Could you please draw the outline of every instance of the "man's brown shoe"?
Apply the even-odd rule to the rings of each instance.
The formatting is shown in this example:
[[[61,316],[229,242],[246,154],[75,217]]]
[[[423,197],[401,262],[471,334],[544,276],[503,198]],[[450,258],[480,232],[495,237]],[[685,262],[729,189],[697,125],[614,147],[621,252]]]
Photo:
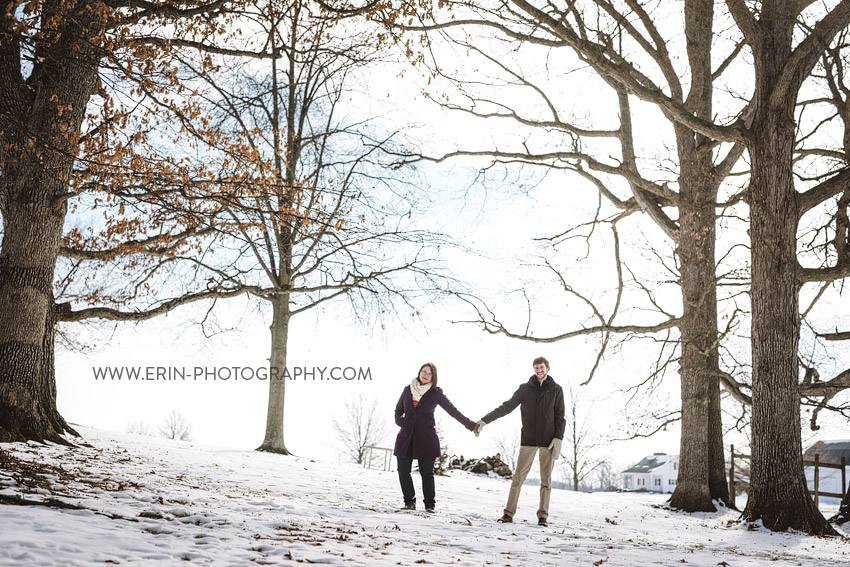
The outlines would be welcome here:
[[[505,513],[502,517],[497,520],[498,522],[503,523],[512,523],[512,517],[506,514]]]
[[[546,518],[542,518],[542,517],[538,519],[538,525],[541,526],[545,527],[548,526],[548,522]]]

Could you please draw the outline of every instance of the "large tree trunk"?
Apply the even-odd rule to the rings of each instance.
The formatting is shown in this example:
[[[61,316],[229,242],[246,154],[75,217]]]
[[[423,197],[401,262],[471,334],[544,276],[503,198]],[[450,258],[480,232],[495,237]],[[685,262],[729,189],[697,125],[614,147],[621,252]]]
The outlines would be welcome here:
[[[63,442],[60,434],[70,430],[56,409],[56,389],[53,362],[54,300],[52,290],[54,272],[61,240],[72,167],[87,103],[96,88],[98,57],[94,40],[103,32],[104,22],[87,1],[74,4],[50,3],[43,7],[41,17],[44,35],[37,44],[29,77],[25,80],[21,69],[25,64],[12,29],[13,19],[0,15],[0,161],[0,211],[3,223],[3,238],[0,253],[0,441],[33,439]]]
[[[798,383],[798,346],[800,329],[796,255],[797,201],[790,169],[795,126],[789,116],[787,124],[768,116],[763,128],[756,128],[757,138],[750,150],[753,174],[750,191],[752,258],[752,354],[753,358],[752,457],[749,498],[743,517],[749,521],[762,520],[765,526],[773,530],[796,529],[818,534],[834,532],[809,497],[803,466]]]
[[[764,526],[772,530],[798,529],[813,534],[835,533],[814,504],[808,493],[803,467],[800,416],[798,349],[800,331],[798,265],[796,254],[798,213],[798,201],[792,173],[792,163],[795,131],[794,112],[795,96],[767,104],[791,52],[794,15],[788,3],[776,3],[771,11],[763,14],[760,22],[764,30],[760,49],[755,52],[757,109],[749,145],[752,175],[749,192],[752,271],[752,356],[753,360],[751,476],[748,502],[742,516],[747,521],[762,520]]]
[[[718,371],[719,367],[717,345],[718,330],[715,258],[717,182],[712,178],[713,166],[711,153],[700,146],[711,141],[677,124],[675,128],[680,167],[679,190],[679,231],[676,250],[680,261],[683,312],[680,325],[681,345],[680,369],[682,414],[678,482],[670,501],[672,507],[690,512],[715,510],[713,499],[729,504],[723,447]],[[711,55],[713,4],[711,0],[689,0],[685,3],[687,44],[692,82],[687,104],[696,116],[712,120],[712,98]]]
[[[683,174],[680,186],[680,232],[677,253],[680,259],[683,314],[679,327],[681,336],[681,359],[680,366],[682,411],[680,453],[678,482],[670,503],[672,507],[688,511],[715,511],[712,499],[728,500],[728,491],[724,474],[722,432],[720,425],[719,385],[717,375],[717,305],[715,278],[715,193],[709,185],[692,176],[686,179],[687,172],[702,172],[692,163],[682,163]]]
[[[728,480],[726,474],[726,466],[723,436],[720,383],[715,373],[713,376],[705,376],[709,380],[708,441],[708,453],[709,487],[712,499],[721,501],[728,507],[736,509],[734,497],[730,495]],[[719,371],[718,353],[715,347],[713,354],[712,368]],[[717,337],[717,329],[715,328],[714,336]]]
[[[64,216],[64,202],[59,206],[36,202],[37,206],[27,206],[22,197],[45,194],[36,187],[22,187],[3,209],[4,233],[0,264],[0,442],[31,440],[65,442],[59,435],[71,430],[57,411],[54,361],[54,335],[55,315],[52,286]],[[42,177],[34,172],[27,184],[37,185]],[[60,180],[53,183],[63,185]]]
[[[286,380],[284,373],[286,369],[288,333],[291,314],[289,302],[289,295],[277,295],[272,301],[273,309],[273,318],[271,326],[271,344],[269,390],[266,431],[263,443],[257,450],[277,453],[286,455],[290,454],[284,443],[284,417]]]

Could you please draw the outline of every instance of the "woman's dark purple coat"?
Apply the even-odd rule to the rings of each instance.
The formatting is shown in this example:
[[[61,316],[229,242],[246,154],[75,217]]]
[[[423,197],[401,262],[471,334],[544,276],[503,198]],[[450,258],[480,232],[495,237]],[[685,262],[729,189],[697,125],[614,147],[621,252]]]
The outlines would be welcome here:
[[[395,422],[401,429],[397,437],[394,450],[394,456],[407,457],[409,444],[413,442],[412,458],[439,458],[441,454],[440,443],[435,427],[434,411],[439,404],[445,411],[469,430],[473,430],[475,426],[474,422],[464,416],[447,398],[440,387],[430,389],[421,398],[418,407],[414,409],[412,394],[408,385],[403,391],[395,409]]]

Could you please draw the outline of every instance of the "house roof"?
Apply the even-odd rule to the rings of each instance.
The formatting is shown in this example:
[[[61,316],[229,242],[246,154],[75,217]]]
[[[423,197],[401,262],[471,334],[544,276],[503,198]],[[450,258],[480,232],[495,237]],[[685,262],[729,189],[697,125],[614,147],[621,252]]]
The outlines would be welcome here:
[[[622,472],[631,473],[646,474],[662,467],[672,461],[678,459],[678,456],[674,455],[667,455],[663,453],[658,453],[646,457],[630,468]]]
[[[847,463],[850,463],[850,440],[830,440],[826,441],[818,441],[804,452],[804,459],[809,460],[814,460],[814,455],[818,453],[820,462],[840,464],[841,456],[845,457]]]

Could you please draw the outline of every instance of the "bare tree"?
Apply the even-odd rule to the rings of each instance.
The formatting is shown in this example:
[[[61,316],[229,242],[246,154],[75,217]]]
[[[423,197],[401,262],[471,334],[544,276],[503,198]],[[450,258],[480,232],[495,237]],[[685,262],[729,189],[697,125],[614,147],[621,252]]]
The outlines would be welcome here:
[[[502,433],[495,437],[491,444],[493,448],[499,455],[502,461],[509,465],[512,471],[516,472],[516,467],[520,446],[520,434],[515,430],[510,433]]]
[[[394,140],[397,131],[385,131],[348,100],[358,86],[359,72],[379,57],[375,26],[358,27],[332,16],[317,2],[270,0],[248,6],[238,21],[253,32],[242,40],[255,51],[226,52],[200,57],[181,52],[172,71],[178,84],[192,84],[193,90],[145,91],[147,98],[173,120],[161,122],[162,138],[175,120],[194,153],[170,144],[158,150],[168,157],[170,151],[199,164],[193,175],[151,175],[143,188],[129,180],[123,191],[113,191],[115,209],[139,211],[138,217],[156,219],[155,230],[162,224],[183,227],[169,232],[167,241],[140,238],[130,245],[110,246],[101,239],[74,235],[80,245],[64,249],[73,260],[109,262],[121,252],[130,297],[136,304],[146,291],[172,290],[175,297],[131,314],[119,314],[113,305],[81,310],[64,318],[91,316],[137,321],[197,299],[210,299],[210,312],[218,299],[246,295],[258,300],[270,320],[269,393],[265,434],[259,450],[288,454],[284,439],[284,417],[289,335],[293,317],[336,299],[349,299],[355,317],[389,316],[401,309],[417,314],[419,298],[427,298],[447,281],[429,261],[435,247],[446,243],[431,232],[409,230],[414,204],[406,169],[390,169],[389,153],[405,152]],[[113,296],[91,293],[91,285],[78,286],[78,297],[103,302]],[[140,266],[139,256],[154,260]]]
[[[572,485],[574,491],[578,491],[581,484],[602,466],[607,460],[597,453],[606,443],[596,428],[598,424],[594,420],[592,405],[588,407],[581,407],[579,398],[570,386],[566,403],[566,428],[562,446],[563,468],[566,480]]]
[[[4,95],[0,97],[0,209],[2,216],[2,245],[0,259],[0,441],[47,439],[64,444],[63,432],[74,432],[57,410],[54,361],[54,327],[61,316],[53,298],[53,282],[70,200],[78,194],[71,186],[77,161],[108,161],[121,152],[112,135],[126,125],[114,87],[127,76],[110,72],[125,64],[154,81],[165,53],[176,45],[215,49],[208,41],[223,24],[233,3],[228,0],[120,3],[94,1],[29,3],[13,0],[0,14],[0,70]],[[148,36],[151,29],[169,29],[168,41]],[[120,170],[120,160],[108,164]],[[100,107],[92,113],[90,103]]]
[[[841,369],[831,380],[822,381],[820,367],[844,341],[850,339],[850,333],[839,331],[835,324],[836,314],[833,306],[820,307],[824,298],[838,296],[839,303],[850,260],[850,193],[839,172],[850,165],[850,83],[847,78],[850,31],[845,27],[825,51],[809,82],[813,86],[806,91],[819,89],[823,96],[808,96],[797,103],[797,120],[800,124],[795,150],[795,175],[799,182],[819,184],[822,192],[819,198],[808,198],[800,215],[799,259],[804,281],[801,287],[801,318],[803,323],[800,352],[800,365],[805,374],[800,385],[803,404],[813,407],[809,425],[812,431],[819,429],[817,422],[820,412],[825,409],[850,418],[850,403],[845,395],[843,401],[838,397],[850,387],[850,369]],[[837,191],[822,191],[832,185]],[[811,298],[803,303],[804,296]]]
[[[182,440],[187,441],[191,439],[192,426],[188,422],[183,414],[174,408],[164,419],[158,428],[158,433],[162,436],[168,439]]]
[[[383,412],[378,409],[377,399],[369,398],[362,393],[355,398],[346,400],[344,412],[342,418],[333,417],[332,425],[345,454],[356,464],[363,464],[367,454],[366,447],[382,445],[387,437],[387,426],[383,417]]]
[[[830,8],[809,2],[763,1],[758,8],[747,5],[743,0],[727,0],[727,5],[753,57],[755,115],[751,126],[739,125],[724,137],[745,141],[751,160],[751,179],[747,197],[751,216],[750,231],[752,263],[752,451],[750,495],[742,517],[749,521],[760,520],[772,530],[794,528],[817,534],[835,533],[809,497],[802,464],[799,361],[800,320],[799,299],[800,285],[811,277],[807,270],[802,270],[797,257],[799,217],[813,205],[845,190],[850,177],[845,170],[800,193],[794,181],[795,111],[801,87],[834,38],[850,21],[850,1],[842,1]],[[847,274],[844,259],[840,258],[836,270]],[[808,31],[802,39],[794,37],[801,28]]]
[[[592,482],[590,488],[598,487],[598,490],[607,491],[617,487],[617,475],[614,471],[611,463],[604,461],[597,467],[592,477]]]
[[[128,433],[145,436],[149,436],[153,434],[150,425],[146,422],[141,420],[133,422],[127,424],[126,430]]]
[[[539,2],[529,0],[466,3],[463,15],[417,28],[425,31],[478,28],[495,31],[504,42],[540,46],[548,66],[552,49],[570,48],[619,94],[621,128],[611,131],[595,130],[562,119],[550,95],[527,79],[528,74],[504,66],[498,57],[483,55],[504,70],[509,86],[531,86],[550,111],[542,121],[490,96],[475,99],[463,110],[479,116],[541,126],[575,141],[568,150],[537,151],[529,141],[513,151],[494,149],[454,152],[448,155],[486,155],[506,162],[545,163],[586,175],[587,171],[620,174],[628,180],[637,202],[676,243],[681,272],[683,315],[674,322],[681,332],[682,432],[680,480],[670,504],[686,510],[712,509],[711,497],[726,498],[719,405],[719,379],[737,399],[753,403],[753,489],[744,518],[763,521],[771,529],[799,528],[814,534],[831,531],[808,497],[803,484],[799,420],[800,392],[807,389],[825,396],[828,388],[815,389],[809,369],[801,385],[798,374],[800,314],[798,293],[801,284],[847,277],[846,202],[839,209],[834,261],[829,266],[802,269],[796,259],[798,219],[813,206],[847,191],[848,169],[822,168],[816,184],[798,192],[794,185],[795,110],[802,85],[835,36],[850,21],[850,3],[842,1],[830,6],[803,0],[799,2],[726,0],[724,13],[708,0],[685,1],[681,15],[685,28],[682,62],[686,59],[691,71],[686,95],[673,52],[651,12],[653,4],[637,1]],[[716,209],[743,201],[750,206],[753,395],[742,396],[736,380],[718,369],[716,349],[722,335],[717,328],[715,239]],[[634,98],[653,105],[669,120],[676,136],[679,191],[669,196],[667,183],[649,183],[640,176],[621,134],[632,130],[622,103]],[[755,64],[739,68],[755,71],[725,90],[734,94],[723,119],[713,110],[714,83],[748,49]],[[509,331],[498,322],[481,318],[490,331],[544,343],[590,332],[607,334],[621,330],[597,310],[599,325],[547,338]],[[750,159],[749,185],[720,203],[716,190],[746,149]],[[584,142],[607,135],[621,140],[622,157],[613,164],[586,154]],[[715,17],[720,17],[730,46],[728,52],[713,55]],[[665,208],[676,204],[679,216],[672,224],[665,220]],[[483,51],[464,38],[471,52]],[[831,386],[844,387],[838,376]]]
[[[215,157],[218,178],[227,179],[231,188],[224,192],[203,191],[186,199],[180,209],[189,211],[196,200],[215,204],[216,215],[198,214],[216,234],[216,241],[230,252],[226,255],[180,258],[195,263],[199,271],[224,280],[229,288],[245,290],[270,310],[270,367],[280,378],[270,380],[265,436],[259,450],[288,454],[284,439],[284,418],[289,335],[293,318],[336,298],[350,300],[356,317],[392,313],[401,308],[417,313],[416,298],[437,289],[437,269],[429,269],[430,246],[437,241],[428,233],[409,229],[412,206],[402,170],[390,170],[389,151],[404,151],[394,142],[395,132],[386,132],[347,101],[362,69],[380,56],[375,26],[355,26],[330,14],[317,2],[268,0],[245,12],[256,32],[253,42],[270,47],[279,57],[264,61],[225,61],[227,73],[198,87],[213,117],[209,124],[186,115],[179,116]],[[194,67],[186,61],[186,69],[191,73]]]
[[[511,329],[486,309],[479,309],[479,320],[489,332],[536,342],[552,342],[595,333],[601,337],[598,359],[588,379],[592,377],[615,335],[654,334],[676,329],[679,333],[682,413],[681,475],[670,505],[687,511],[714,510],[713,499],[728,499],[724,467],[720,398],[715,240],[719,189],[744,151],[743,139],[721,147],[715,136],[728,132],[714,129],[716,85],[740,53],[740,46],[729,45],[727,53],[714,54],[714,1],[694,0],[661,15],[683,19],[687,41],[677,45],[678,27],[666,40],[650,4],[629,0],[621,4],[602,0],[551,2],[496,0],[491,2],[451,3],[451,13],[425,13],[426,26],[405,26],[406,31],[440,32],[498,72],[498,77],[481,96],[471,89],[482,80],[450,77],[463,87],[445,106],[491,121],[509,122],[530,132],[512,148],[464,149],[433,158],[439,161],[458,156],[482,156],[504,164],[540,165],[553,172],[570,171],[588,180],[617,212],[608,217],[614,236],[614,251],[618,251],[617,223],[639,209],[647,214],[675,247],[682,315],[674,315],[658,307],[645,285],[659,320],[648,324],[618,324],[623,294],[623,266],[618,254],[615,259],[618,272],[617,298],[606,313],[575,290],[560,271],[552,269],[567,293],[590,306],[595,324],[546,336]],[[596,127],[586,121],[569,119],[570,109],[561,104],[575,99],[560,92],[556,80],[538,82],[523,66],[536,55],[549,72],[552,51],[565,52],[559,61],[567,61],[573,52],[577,70],[587,65],[611,91],[616,105],[599,116],[619,118],[619,125]],[[669,159],[674,167],[649,167],[639,154],[636,139],[649,134],[635,131],[632,107],[637,99],[658,106],[675,136],[675,147]],[[720,120],[747,122],[749,111],[744,95],[734,94]],[[521,65],[505,56],[524,48],[529,50]],[[670,53],[679,49],[684,70],[678,68]],[[613,188],[617,182],[629,192],[624,198]],[[502,85],[506,95],[501,98],[492,91]],[[740,202],[740,195],[732,195],[728,203]],[[536,101],[537,108],[524,108],[529,101]],[[492,49],[507,44],[504,54]],[[524,97],[514,96],[518,89],[526,92]]]

